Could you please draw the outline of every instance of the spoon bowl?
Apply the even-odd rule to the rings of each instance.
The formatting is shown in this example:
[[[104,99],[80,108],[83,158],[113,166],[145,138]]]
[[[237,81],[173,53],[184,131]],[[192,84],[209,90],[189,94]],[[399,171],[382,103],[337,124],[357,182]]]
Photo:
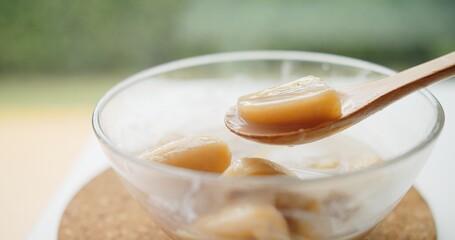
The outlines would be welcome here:
[[[307,127],[296,125],[284,125],[276,126],[251,124],[242,119],[236,106],[229,108],[225,116],[225,124],[230,131],[238,135],[247,139],[268,144],[287,145],[294,145],[312,142],[330,136],[343,130],[359,122],[382,109],[397,100],[415,91],[434,83],[445,79],[455,74],[455,52],[453,52],[430,61],[406,70],[392,76],[378,80],[348,87],[337,90],[342,106],[342,116],[335,120],[323,122],[315,126]]]

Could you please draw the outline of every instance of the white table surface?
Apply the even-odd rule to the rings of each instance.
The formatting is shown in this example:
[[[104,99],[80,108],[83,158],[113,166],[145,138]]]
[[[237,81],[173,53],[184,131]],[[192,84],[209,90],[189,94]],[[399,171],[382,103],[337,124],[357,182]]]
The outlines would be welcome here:
[[[451,80],[436,84],[430,87],[430,91],[436,96],[441,103],[446,113],[446,122],[443,131],[427,164],[416,181],[415,186],[428,202],[433,213],[436,224],[438,239],[447,240],[455,239],[455,137],[455,80]],[[30,233],[28,239],[32,240],[51,239],[57,239],[59,224],[64,211],[74,195],[89,181],[94,177],[109,167],[108,163],[93,135],[88,141],[86,146],[62,183],[59,189],[53,197]]]

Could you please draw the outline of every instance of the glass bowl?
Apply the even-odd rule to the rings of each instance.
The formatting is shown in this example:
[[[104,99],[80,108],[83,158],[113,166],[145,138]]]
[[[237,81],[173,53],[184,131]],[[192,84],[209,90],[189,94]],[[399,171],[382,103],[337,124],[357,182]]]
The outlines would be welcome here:
[[[96,106],[93,116],[94,130],[113,168],[120,177],[132,195],[166,233],[174,239],[349,239],[363,236],[380,223],[393,209],[410,188],[426,161],[443,126],[444,118],[443,110],[437,100],[425,89],[407,96],[358,124],[340,133],[317,142],[292,147],[266,145],[247,141],[229,132],[224,125],[224,115],[228,107],[236,104],[237,97],[308,75],[320,76],[328,85],[336,87],[376,80],[395,73],[391,70],[368,62],[345,57],[319,53],[276,51],[258,51],[215,54],[176,61],[145,70],[121,82],[106,93]],[[232,161],[244,157],[262,157],[278,162],[298,172],[299,178],[277,177],[224,178],[216,174],[183,169],[139,159],[138,155],[143,151],[180,137],[194,134],[218,137],[228,143],[232,152]],[[352,167],[351,162],[359,157],[369,159],[374,158],[377,163],[370,166],[361,163]],[[317,167],[313,166],[321,161],[330,163]]]

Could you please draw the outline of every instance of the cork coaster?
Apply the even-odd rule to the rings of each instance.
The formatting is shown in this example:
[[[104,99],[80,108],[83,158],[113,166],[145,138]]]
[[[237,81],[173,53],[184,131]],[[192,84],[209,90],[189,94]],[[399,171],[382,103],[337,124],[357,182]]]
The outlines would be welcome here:
[[[76,195],[68,206],[61,220],[57,239],[63,240],[90,239],[138,239],[171,240],[147,215],[142,209],[130,196],[114,172],[109,169],[91,181]],[[413,187],[389,216],[384,220],[382,224],[364,238],[369,240],[390,239],[436,239],[436,229],[430,209],[419,193]]]

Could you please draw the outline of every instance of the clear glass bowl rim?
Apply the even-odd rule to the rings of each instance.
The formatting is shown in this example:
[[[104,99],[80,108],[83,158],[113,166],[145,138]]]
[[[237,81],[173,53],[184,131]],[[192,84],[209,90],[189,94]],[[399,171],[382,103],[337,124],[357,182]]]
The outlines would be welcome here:
[[[191,67],[209,64],[237,61],[268,60],[288,60],[318,62],[325,63],[336,64],[349,67],[355,67],[365,69],[387,75],[392,75],[396,73],[394,70],[366,61],[348,57],[331,54],[323,53],[299,51],[268,51],[246,51],[219,53],[192,57],[166,63],[149,68],[139,72],[131,76],[120,82],[107,91],[100,99],[95,107],[92,117],[92,126],[97,138],[111,150],[123,158],[130,162],[152,170],[159,171],[177,176],[201,179],[225,181],[237,184],[257,184],[261,185],[266,184],[271,185],[311,183],[313,184],[331,181],[337,181],[347,178],[356,177],[378,171],[384,171],[403,161],[409,161],[413,159],[408,157],[415,154],[421,149],[431,144],[438,136],[442,130],[445,118],[443,108],[437,99],[426,88],[419,90],[420,94],[427,99],[436,112],[436,122],[427,136],[407,151],[380,164],[356,171],[322,178],[307,179],[303,179],[274,176],[247,178],[219,178],[219,174],[194,171],[166,165],[157,163],[148,162],[140,159],[136,156],[119,148],[104,132],[101,126],[100,115],[106,104],[118,93],[130,86],[139,81],[145,80],[149,77],[171,71]]]

